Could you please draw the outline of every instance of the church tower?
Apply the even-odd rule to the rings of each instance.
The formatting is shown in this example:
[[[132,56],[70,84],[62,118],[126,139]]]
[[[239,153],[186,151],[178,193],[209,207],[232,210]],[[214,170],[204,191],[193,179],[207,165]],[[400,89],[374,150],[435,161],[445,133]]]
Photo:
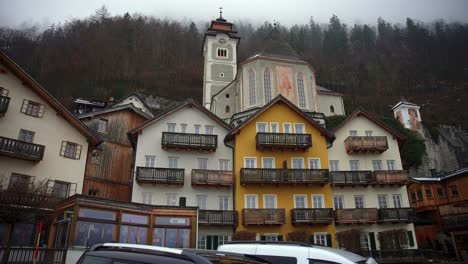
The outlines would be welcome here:
[[[415,130],[419,130],[421,127],[420,122],[421,124],[421,120],[420,111],[419,113],[420,106],[417,105],[408,101],[403,98],[392,108],[395,118],[396,118],[403,124],[405,128]]]
[[[204,37],[203,47],[204,65],[203,92],[203,105],[210,110],[211,97],[218,92],[228,84],[234,80],[237,70],[237,49],[240,39],[237,35],[237,31],[233,31],[233,24],[228,22],[222,16],[222,8],[220,8],[220,17],[212,21]]]

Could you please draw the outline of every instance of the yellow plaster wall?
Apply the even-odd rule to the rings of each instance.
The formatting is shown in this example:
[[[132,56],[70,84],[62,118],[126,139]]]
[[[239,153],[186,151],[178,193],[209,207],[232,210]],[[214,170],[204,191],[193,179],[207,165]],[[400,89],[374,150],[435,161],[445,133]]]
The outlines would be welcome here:
[[[235,210],[239,210],[239,224],[236,231],[249,231],[259,233],[260,236],[266,233],[279,233],[286,240],[288,232],[306,230],[312,232],[326,232],[332,235],[333,242],[333,246],[336,246],[335,237],[335,228],[334,224],[324,225],[302,225],[296,226],[292,225],[291,212],[294,207],[294,194],[307,194],[307,199],[308,207],[312,209],[312,194],[324,194],[325,208],[333,208],[332,193],[331,186],[328,184],[323,185],[319,184],[309,185],[265,185],[251,184],[242,186],[240,183],[240,169],[244,167],[244,157],[257,157],[257,169],[262,167],[262,157],[275,157],[275,168],[283,168],[283,160],[287,160],[288,168],[291,168],[291,158],[304,158],[304,164],[305,168],[309,167],[308,158],[320,158],[322,169],[328,169],[328,155],[326,138],[312,125],[307,120],[283,103],[277,102],[264,112],[240,130],[235,139],[235,171],[236,179],[235,202]],[[260,151],[256,149],[256,122],[279,122],[279,132],[283,134],[283,123],[304,123],[305,132],[312,135],[312,142],[313,146],[305,151],[300,150],[294,151],[280,151],[282,150],[268,151],[264,150]],[[286,216],[286,224],[278,226],[246,226],[242,225],[242,209],[245,207],[244,194],[258,194],[258,208],[263,208],[263,194],[276,194],[277,198],[278,208],[284,208]]]

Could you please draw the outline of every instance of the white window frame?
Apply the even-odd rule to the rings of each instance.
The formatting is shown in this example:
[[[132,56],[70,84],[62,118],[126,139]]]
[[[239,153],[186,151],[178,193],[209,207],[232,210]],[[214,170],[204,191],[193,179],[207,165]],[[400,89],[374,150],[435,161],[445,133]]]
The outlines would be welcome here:
[[[166,205],[169,206],[177,206],[178,194],[176,193],[167,193],[165,194],[166,200]]]
[[[308,203],[307,194],[294,194],[293,196],[294,204],[294,208],[308,208]],[[297,207],[297,203],[296,198],[299,198],[300,197],[304,198],[304,207]]]
[[[377,196],[378,208],[380,209],[384,209],[389,208],[388,199],[388,195],[386,194],[378,194]],[[385,207],[381,206],[381,201],[385,201]],[[383,196],[384,200],[381,199]]]
[[[305,81],[304,74],[300,73],[298,73],[296,77],[296,87],[298,99],[298,104],[299,108],[304,109],[308,108],[307,107],[307,99],[306,101],[307,95],[306,97]]]
[[[201,169],[206,170],[208,169],[208,158],[197,158],[197,169]],[[200,166],[201,165],[203,166]]]
[[[258,194],[244,194],[244,205],[246,209],[258,209]],[[248,202],[247,204],[248,199],[247,198],[249,197],[255,197],[255,206],[254,208],[250,207],[248,207]]]
[[[267,104],[272,98],[272,80],[271,75],[272,77],[272,72],[270,68],[268,67],[266,67],[263,73],[263,79],[264,97],[264,103]],[[267,75],[268,72],[268,77]]]
[[[383,170],[383,165],[382,160],[372,160],[372,166],[374,171]],[[376,169],[376,165],[377,163],[379,167],[380,165],[380,168],[378,169]]]
[[[214,135],[214,126],[208,125],[206,125],[205,128],[205,134],[210,135]]]
[[[229,165],[229,160],[227,159],[220,159],[218,160],[219,170],[224,171],[229,171],[230,166]]]
[[[187,133],[187,124],[181,124],[181,133]]]
[[[255,73],[251,68],[248,72],[248,95],[249,95],[248,99],[249,107],[253,107],[257,105],[256,90],[256,75]]]
[[[365,136],[368,137],[372,137],[373,135],[373,131],[371,130],[366,130],[365,132]]]
[[[143,192],[141,193],[142,197],[142,203],[145,204],[150,204],[151,206],[152,202],[152,193],[150,192]]]
[[[176,132],[176,123],[167,123],[167,132],[171,132],[172,133]],[[172,128],[174,129],[171,129]]]
[[[207,204],[208,196],[206,195],[196,195],[196,199],[197,205],[198,206],[200,210],[206,210],[207,208]]]
[[[357,208],[366,208],[365,197],[364,195],[354,195],[354,207]],[[362,197],[362,199],[363,207],[357,207],[356,204],[357,206],[356,199],[358,197]]]
[[[361,249],[368,250],[370,249],[369,237],[367,232],[361,232],[360,235],[360,245]]]
[[[274,209],[278,208],[278,202],[277,195],[275,194],[263,194],[263,208],[268,209],[266,208],[270,209]],[[274,197],[274,206],[273,208],[269,207],[266,207],[266,197]]]
[[[324,232],[314,232],[314,244],[319,245],[328,246],[327,243],[327,237],[328,233]],[[319,238],[321,239],[319,240],[322,240],[323,238],[324,244],[317,243],[319,235],[320,236],[324,236]]]
[[[145,155],[145,167],[150,167],[154,168],[156,165],[156,155]],[[152,167],[151,165],[152,162]]]
[[[393,207],[395,208],[402,208],[403,206],[403,202],[402,195],[400,194],[392,194]],[[395,197],[398,197],[399,203],[400,206],[398,207],[396,205],[396,201]]]
[[[256,132],[259,133],[268,133],[269,131],[268,122],[256,122]],[[265,127],[265,131],[261,132],[259,128],[259,125],[264,125]]]
[[[262,168],[268,168],[266,167],[265,166],[265,160],[272,160],[272,168],[270,169],[274,169],[276,168],[276,164],[275,157],[262,157]]]
[[[279,123],[277,122],[271,122],[269,123],[270,125],[270,133],[280,133],[279,130],[280,132],[279,127]],[[273,130],[273,125],[276,125],[276,131]]]
[[[219,58],[228,58],[229,56],[228,49],[226,48],[221,47],[217,47],[216,52],[216,57]],[[225,53],[225,56],[222,56],[222,52],[223,53]],[[221,55],[219,55],[220,53]]]
[[[218,245],[221,245],[226,244],[226,243],[231,241],[231,236],[226,234],[219,234],[218,237]],[[225,239],[226,238],[228,239]]]
[[[396,170],[396,161],[394,160],[387,160],[387,169],[390,170]],[[390,165],[391,164],[393,165]]]
[[[194,125],[194,134],[200,134],[201,130],[201,125]]]
[[[263,236],[265,237],[265,241],[268,241],[277,242],[278,240],[279,233],[264,233]]]
[[[349,130],[349,136],[358,136],[358,131],[356,130]]]
[[[323,194],[311,194],[311,207],[314,208],[325,208],[325,198]],[[314,204],[314,197],[320,197],[321,199],[321,207],[315,207]]]
[[[178,160],[179,162],[179,157],[168,157],[168,168],[172,168],[176,169],[179,168],[179,164]],[[175,168],[171,163],[171,160],[175,160],[175,166],[176,164]]]
[[[296,126],[297,125],[298,125],[302,127],[302,133],[299,133],[301,134],[305,134],[306,132],[305,128],[305,124],[303,123],[293,123],[294,132],[295,134],[299,134],[297,131]]]
[[[329,170],[332,171],[338,171],[340,170],[339,161],[340,160],[329,160]],[[331,165],[334,164],[336,164],[336,168],[335,170],[335,166]]]
[[[338,209],[343,209],[347,208],[345,206],[345,202],[344,195],[334,195],[333,198],[333,205],[335,210]],[[340,202],[342,205],[342,207],[340,208],[337,207],[337,202],[335,201],[340,200]]]
[[[207,247],[207,235],[203,234],[199,234],[199,236],[197,242],[197,249],[206,249]]]
[[[219,210],[230,210],[229,201],[229,196],[218,196],[218,206]]]
[[[360,164],[359,160],[349,160],[349,165],[350,171],[359,171],[360,169]],[[357,166],[357,169],[353,169],[352,162],[356,162]]]
[[[321,162],[320,158],[316,158],[310,157],[308,159],[309,165],[309,169],[317,169],[321,169]],[[317,161],[317,166],[318,167],[314,168],[312,165],[311,159],[312,160]]]
[[[305,168],[305,163],[304,158],[300,157],[292,157],[291,160],[291,169],[303,169]],[[301,160],[302,168],[296,168],[294,167],[294,163],[293,160]]]
[[[292,123],[283,123],[283,133],[285,133],[292,134],[293,132],[293,128]],[[287,133],[286,129],[286,125],[290,126],[289,127],[289,131]]]
[[[257,158],[255,157],[244,157],[244,168],[250,168],[252,167],[247,167],[247,160],[249,159],[253,159],[254,161],[254,167],[252,168],[257,168]]]

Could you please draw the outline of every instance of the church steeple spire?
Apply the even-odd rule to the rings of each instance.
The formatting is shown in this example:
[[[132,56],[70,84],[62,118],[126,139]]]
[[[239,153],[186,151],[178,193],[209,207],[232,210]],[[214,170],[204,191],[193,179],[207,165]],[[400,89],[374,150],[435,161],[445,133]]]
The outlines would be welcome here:
[[[220,12],[219,10],[220,15],[218,19],[215,20],[217,21],[224,22],[228,21],[222,17],[222,11],[223,7],[219,7]]]

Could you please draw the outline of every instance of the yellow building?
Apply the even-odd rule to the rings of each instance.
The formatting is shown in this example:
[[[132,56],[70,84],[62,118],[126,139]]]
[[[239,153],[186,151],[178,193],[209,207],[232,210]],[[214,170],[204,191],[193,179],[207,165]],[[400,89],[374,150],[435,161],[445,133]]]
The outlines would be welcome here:
[[[279,95],[235,128],[226,136],[226,143],[234,147],[235,196],[234,201],[234,209],[238,211],[240,220],[235,231],[248,231],[256,234],[257,239],[264,240],[288,240],[288,233],[299,231],[306,231],[313,234],[313,243],[335,246],[335,227],[333,221],[333,211],[332,190],[329,183],[328,168],[328,155],[327,148],[335,137],[283,96]]]

